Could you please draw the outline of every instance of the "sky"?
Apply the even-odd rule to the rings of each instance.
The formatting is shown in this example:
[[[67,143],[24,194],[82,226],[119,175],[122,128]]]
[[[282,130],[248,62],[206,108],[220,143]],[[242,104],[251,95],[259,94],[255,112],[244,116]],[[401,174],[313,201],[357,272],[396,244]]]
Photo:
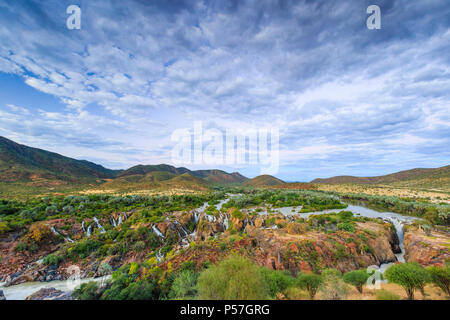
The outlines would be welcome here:
[[[23,144],[98,163],[111,169],[127,168],[137,164],[173,163],[172,151],[177,143],[171,136],[178,129],[193,128],[196,121],[201,121],[203,129],[227,130],[275,128],[279,131],[279,169],[275,176],[288,181],[306,181],[338,175],[373,176],[419,167],[437,167],[450,164],[450,2],[446,0],[370,0],[314,1],[310,0],[196,1],[134,1],[16,0],[0,1],[0,135]],[[261,172],[258,164],[209,165],[199,162],[184,164],[191,169],[219,168],[253,177]],[[69,30],[66,25],[68,6],[73,4],[81,7],[81,29]],[[369,30],[366,25],[368,5],[378,5],[381,10],[381,29]]]

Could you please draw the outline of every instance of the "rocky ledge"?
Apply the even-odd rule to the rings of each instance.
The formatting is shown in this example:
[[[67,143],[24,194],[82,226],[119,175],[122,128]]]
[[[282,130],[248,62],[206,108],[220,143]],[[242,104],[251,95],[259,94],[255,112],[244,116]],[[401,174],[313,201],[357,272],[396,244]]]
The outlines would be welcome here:
[[[54,288],[43,288],[38,291],[32,294],[25,299],[26,300],[73,300],[71,293],[61,291]]]
[[[405,248],[405,260],[408,262],[416,262],[424,266],[433,265],[443,265],[445,262],[450,261],[450,254],[449,250],[450,246],[450,238],[448,232],[435,230],[425,230],[419,226],[409,226],[405,228],[404,242]]]

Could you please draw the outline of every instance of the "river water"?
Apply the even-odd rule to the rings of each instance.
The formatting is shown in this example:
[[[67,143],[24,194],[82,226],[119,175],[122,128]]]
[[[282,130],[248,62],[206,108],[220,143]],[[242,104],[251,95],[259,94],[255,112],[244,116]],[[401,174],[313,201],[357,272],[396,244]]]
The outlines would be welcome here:
[[[87,283],[91,281],[99,282],[106,281],[112,277],[109,275],[102,277],[96,278],[74,279],[60,281],[40,282],[27,282],[20,284],[7,287],[4,287],[4,283],[0,283],[0,290],[2,290],[7,300],[23,300],[30,295],[38,291],[43,288],[54,288],[66,292],[72,292],[75,288],[84,283]]]
[[[403,228],[405,223],[410,223],[420,218],[414,217],[406,216],[391,212],[381,212],[373,210],[363,206],[358,205],[348,204],[348,207],[344,209],[333,209],[321,211],[304,213],[299,213],[300,207],[290,207],[272,208],[272,212],[279,212],[287,216],[297,215],[298,217],[307,218],[312,215],[341,212],[339,211],[351,211],[356,215],[372,218],[381,218],[393,223],[396,229],[399,240],[400,246],[402,252],[396,255],[398,262],[405,262],[404,257]],[[100,282],[108,279],[112,276],[104,276],[106,277],[81,279],[73,280],[58,281],[42,282],[29,282],[4,288],[4,283],[0,283],[0,290],[3,290],[5,297],[9,300],[23,300],[28,296],[37,291],[43,288],[53,288],[67,292],[71,292],[79,285],[92,281]],[[223,204],[227,202],[232,197],[236,195],[229,194],[227,199],[222,200],[215,206],[219,211]],[[384,272],[392,263],[379,265],[379,271]],[[204,212],[208,205],[206,202],[203,206],[197,209],[200,212]],[[266,208],[258,214],[267,214]]]

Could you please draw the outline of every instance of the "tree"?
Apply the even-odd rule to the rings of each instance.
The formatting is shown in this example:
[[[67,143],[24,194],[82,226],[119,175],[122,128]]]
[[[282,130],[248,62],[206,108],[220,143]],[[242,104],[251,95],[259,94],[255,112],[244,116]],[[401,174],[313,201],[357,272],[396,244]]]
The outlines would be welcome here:
[[[310,273],[308,274],[301,274],[298,276],[296,284],[300,288],[308,291],[310,298],[313,300],[319,288],[323,281],[321,276],[316,274]]]
[[[422,291],[427,281],[429,281],[429,276],[427,272],[423,267],[416,263],[410,262],[411,263],[396,264],[388,268],[384,274],[388,281],[398,284],[404,288],[407,294],[409,300],[414,300],[414,291],[418,289]]]
[[[269,290],[261,272],[259,267],[249,260],[243,257],[236,256],[232,256],[223,260],[218,264],[210,267],[202,272],[199,277],[198,281],[199,299],[232,300],[254,300],[267,299],[269,296]]]
[[[343,278],[344,282],[345,282],[352,285],[356,287],[356,288],[361,294],[363,291],[363,286],[367,281],[369,277],[369,275],[366,271],[362,270],[354,270],[356,271],[351,271],[346,273]]]
[[[321,298],[324,300],[340,300],[345,299],[348,293],[348,287],[342,279],[342,273],[335,269],[325,269],[322,273],[323,282],[319,289],[321,293]]]
[[[295,280],[288,272],[284,271],[279,271],[270,269],[263,267],[265,268],[260,268],[265,281],[269,289],[270,297],[276,297],[277,293],[285,291],[288,287],[292,286]]]
[[[430,276],[430,281],[435,285],[445,292],[448,295],[450,295],[450,266],[446,265],[448,266],[442,267],[444,266],[431,266],[426,268]]]

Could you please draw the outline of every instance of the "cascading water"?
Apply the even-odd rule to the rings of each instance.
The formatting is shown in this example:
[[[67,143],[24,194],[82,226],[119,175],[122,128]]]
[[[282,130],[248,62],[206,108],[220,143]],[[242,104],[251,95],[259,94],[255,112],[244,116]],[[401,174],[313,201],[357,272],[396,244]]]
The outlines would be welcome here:
[[[106,232],[105,230],[96,217],[93,218],[93,219],[97,225],[97,226],[101,231],[99,232],[104,233]]]
[[[164,236],[158,228],[154,225],[152,227],[153,232],[157,234],[160,238],[164,239]]]

